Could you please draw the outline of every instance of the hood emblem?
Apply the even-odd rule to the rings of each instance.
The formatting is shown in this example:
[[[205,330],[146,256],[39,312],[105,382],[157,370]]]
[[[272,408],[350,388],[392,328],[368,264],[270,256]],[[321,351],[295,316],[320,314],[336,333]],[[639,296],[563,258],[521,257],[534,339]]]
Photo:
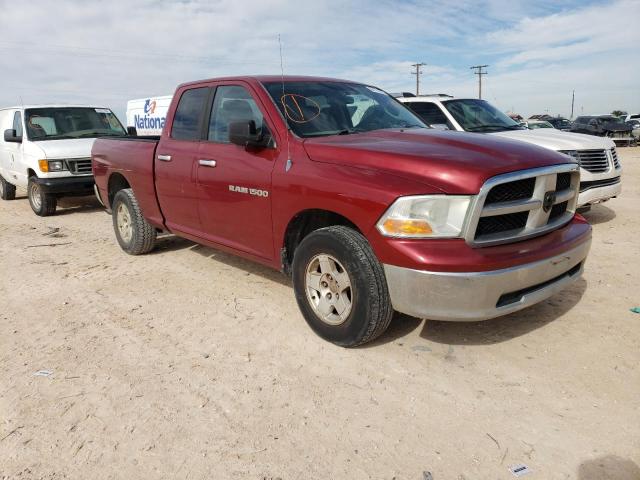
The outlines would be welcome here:
[[[554,205],[556,201],[556,191],[549,191],[544,194],[543,205],[543,209],[545,213],[547,213],[551,210]]]

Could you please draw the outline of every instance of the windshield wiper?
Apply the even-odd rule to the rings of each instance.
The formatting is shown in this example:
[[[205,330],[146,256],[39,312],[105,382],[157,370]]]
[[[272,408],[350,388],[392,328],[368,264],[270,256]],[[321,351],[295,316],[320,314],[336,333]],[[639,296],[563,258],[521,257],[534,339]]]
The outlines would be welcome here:
[[[502,125],[498,125],[492,124],[494,125],[485,125],[466,127],[465,130],[470,131],[483,131],[499,129],[510,129],[511,126]]]
[[[91,132],[88,132],[80,135],[77,138],[91,137],[96,136],[119,136],[124,135],[124,133],[120,134],[113,132],[104,132],[95,131]]]
[[[78,137],[76,137],[68,135],[46,135],[48,136],[32,138],[31,140],[34,141],[48,140],[65,139],[74,139]]]

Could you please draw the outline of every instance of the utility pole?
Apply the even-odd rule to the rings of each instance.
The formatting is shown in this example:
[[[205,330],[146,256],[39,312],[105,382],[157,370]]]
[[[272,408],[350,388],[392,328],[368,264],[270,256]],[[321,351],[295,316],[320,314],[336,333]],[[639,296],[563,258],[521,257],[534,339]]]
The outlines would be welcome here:
[[[423,72],[421,71],[420,67],[428,65],[425,63],[420,63],[412,64],[413,67],[415,67],[416,71],[411,73],[415,75],[416,75],[416,96],[419,96],[420,76]]]
[[[573,90],[572,94],[572,98],[571,113],[570,120],[572,120],[573,119],[574,109],[575,94],[575,90]]]
[[[487,67],[490,65],[478,65],[476,66],[471,66],[470,69],[474,69],[477,71],[473,73],[477,75],[478,75],[479,85],[479,99],[482,99],[482,76],[487,74],[488,72],[484,71],[483,73],[482,69]]]

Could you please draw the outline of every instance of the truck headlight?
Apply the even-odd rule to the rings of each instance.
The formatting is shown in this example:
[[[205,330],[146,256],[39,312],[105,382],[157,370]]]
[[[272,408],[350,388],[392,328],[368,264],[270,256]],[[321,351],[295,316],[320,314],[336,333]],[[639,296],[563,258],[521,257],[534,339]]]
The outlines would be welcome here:
[[[391,237],[410,238],[453,238],[461,236],[472,196],[428,195],[422,196],[410,196],[398,198],[381,217],[376,226],[383,235]]]

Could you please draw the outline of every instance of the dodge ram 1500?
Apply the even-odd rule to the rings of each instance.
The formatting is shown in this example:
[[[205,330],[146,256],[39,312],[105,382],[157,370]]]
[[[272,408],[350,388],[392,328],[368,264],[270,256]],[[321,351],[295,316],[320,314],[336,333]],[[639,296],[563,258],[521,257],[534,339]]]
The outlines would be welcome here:
[[[355,346],[372,340],[386,330],[395,311],[422,318],[463,321],[482,320],[514,312],[549,297],[580,278],[591,242],[591,226],[575,212],[579,183],[579,165],[566,155],[518,141],[430,129],[416,116],[388,94],[372,86],[326,78],[265,76],[221,78],[183,84],[176,89],[161,137],[144,139],[133,137],[97,139],[92,152],[93,170],[99,197],[112,215],[116,239],[127,254],[142,254],[153,249],[157,233],[164,231],[242,256],[291,274],[298,307],[311,328],[324,339],[343,346]]]

